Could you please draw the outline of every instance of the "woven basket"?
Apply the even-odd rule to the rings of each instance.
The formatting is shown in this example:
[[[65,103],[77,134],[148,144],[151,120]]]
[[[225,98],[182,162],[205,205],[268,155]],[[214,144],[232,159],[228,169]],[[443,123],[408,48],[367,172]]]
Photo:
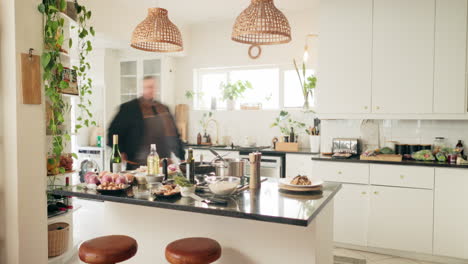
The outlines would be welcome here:
[[[69,234],[69,224],[60,222],[62,223],[55,223],[48,226],[48,257],[55,257],[60,255],[66,252],[68,248]]]

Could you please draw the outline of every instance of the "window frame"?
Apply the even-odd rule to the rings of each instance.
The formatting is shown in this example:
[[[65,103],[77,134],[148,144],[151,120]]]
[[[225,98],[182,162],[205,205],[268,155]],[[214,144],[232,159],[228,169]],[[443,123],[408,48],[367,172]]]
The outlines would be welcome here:
[[[209,68],[198,68],[193,70],[193,90],[196,94],[201,91],[202,83],[202,76],[206,74],[214,74],[219,73],[226,74],[226,78],[229,83],[231,80],[231,71],[240,70],[247,70],[270,69],[277,69],[279,73],[278,76],[279,100],[278,105],[278,109],[260,109],[263,111],[275,111],[283,109],[288,109],[292,110],[297,109],[302,109],[302,107],[285,107],[284,104],[285,80],[284,76],[286,71],[295,70],[295,68],[288,64],[270,64],[268,65],[240,66],[229,67]],[[210,110],[210,107],[202,108],[199,106],[199,102],[197,96],[194,96],[192,102],[194,110],[205,111]],[[235,109],[232,111],[247,111],[249,110]],[[216,109],[216,111],[226,111],[226,109]],[[307,68],[307,70],[312,70],[315,74],[315,69]],[[312,102],[314,99],[312,94],[312,96]]]

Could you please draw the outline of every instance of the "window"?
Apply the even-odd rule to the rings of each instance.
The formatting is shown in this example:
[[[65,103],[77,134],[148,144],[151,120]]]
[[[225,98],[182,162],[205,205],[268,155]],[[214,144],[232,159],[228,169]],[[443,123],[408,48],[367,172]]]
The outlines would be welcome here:
[[[274,110],[274,109],[302,107],[304,102],[302,94],[302,90],[295,70],[288,69],[284,70],[277,66],[272,66],[268,67],[250,67],[219,69],[200,69],[195,71],[194,107],[198,110],[202,110],[211,109],[216,100],[216,109],[227,109],[227,103],[222,100],[222,90],[221,85],[227,83],[233,83],[237,81],[248,81],[252,84],[252,89],[247,89],[244,93],[242,97],[236,100],[235,109],[242,109],[242,106],[247,107],[261,105],[261,109]],[[311,75],[314,71],[308,70],[307,75]]]
[[[302,107],[304,103],[304,99],[301,86],[296,70],[285,70],[284,73],[284,91],[283,89],[284,106],[285,108]],[[315,73],[311,70],[306,70],[306,76],[310,76]],[[313,107],[313,99],[311,102],[311,98],[309,98],[309,102]]]

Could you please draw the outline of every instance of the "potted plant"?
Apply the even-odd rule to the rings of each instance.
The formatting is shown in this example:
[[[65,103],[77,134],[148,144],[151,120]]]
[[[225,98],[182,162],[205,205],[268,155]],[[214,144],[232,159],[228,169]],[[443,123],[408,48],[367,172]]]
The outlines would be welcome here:
[[[271,127],[278,127],[283,135],[284,136],[289,136],[291,132],[291,128],[293,128],[296,132],[297,133],[300,131],[305,129],[306,125],[305,123],[299,122],[295,120],[293,120],[289,112],[282,110],[281,110],[278,117],[276,117],[274,121],[271,125]]]
[[[185,177],[181,176],[175,176],[174,179],[175,183],[179,186],[181,191],[181,195],[184,197],[189,197],[193,194],[195,193],[196,186],[186,179]]]
[[[295,69],[299,79],[300,85],[301,83],[302,92],[304,99],[304,103],[303,108],[305,109],[309,109],[309,95],[313,97],[313,92],[316,85],[317,79],[314,75],[306,76],[306,66],[304,62],[302,63],[302,67],[300,70],[297,64],[295,59],[293,60],[295,68]]]
[[[220,87],[222,90],[222,100],[227,102],[227,110],[234,110],[236,101],[237,99],[242,97],[244,92],[248,89],[252,89],[252,84],[248,81],[240,81],[240,80],[233,83],[228,82],[227,84],[223,83],[221,83]]]

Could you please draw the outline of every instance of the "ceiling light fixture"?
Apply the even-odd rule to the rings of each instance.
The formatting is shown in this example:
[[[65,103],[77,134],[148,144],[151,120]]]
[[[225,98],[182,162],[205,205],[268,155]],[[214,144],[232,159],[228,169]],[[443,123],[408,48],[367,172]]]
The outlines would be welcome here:
[[[178,28],[168,19],[168,11],[163,8],[148,8],[148,16],[137,26],[133,32],[131,42],[131,47],[145,51],[156,52],[177,52],[183,50],[183,43],[181,34]]]
[[[272,0],[252,0],[250,4],[236,19],[233,29],[231,39],[234,41],[246,44],[257,45],[270,45],[287,43],[291,41],[291,29],[288,21],[285,15],[281,11],[277,9]]]

